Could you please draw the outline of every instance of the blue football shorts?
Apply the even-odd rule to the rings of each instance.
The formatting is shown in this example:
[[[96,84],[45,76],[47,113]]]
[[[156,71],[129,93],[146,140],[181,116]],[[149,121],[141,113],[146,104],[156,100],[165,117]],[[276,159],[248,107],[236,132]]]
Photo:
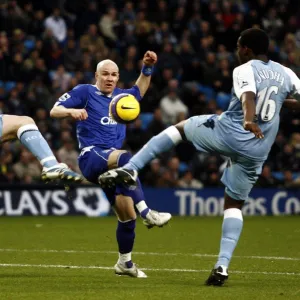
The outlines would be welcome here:
[[[220,125],[218,121],[218,115],[203,115],[189,118],[184,126],[184,130],[187,140],[191,142],[199,151],[210,153],[218,153],[230,158],[228,164],[223,173],[221,180],[225,187],[225,193],[235,200],[247,200],[250,192],[258,177],[261,173],[264,161],[256,161],[242,156],[229,147],[223,142],[218,133],[218,129]]]
[[[96,146],[93,146],[89,147],[83,148],[78,158],[79,166],[82,173],[85,178],[91,182],[96,183],[98,183],[98,179],[99,175],[107,171],[108,169],[108,158],[111,153],[116,150],[115,148],[105,149],[100,148]]]
[[[93,183],[98,184],[98,179],[99,175],[107,171],[108,169],[108,158],[111,153],[117,149],[113,148],[107,149],[103,149],[96,146],[89,147],[83,148],[78,158],[79,167],[84,177],[89,181]],[[103,192],[104,191],[111,205],[114,205],[116,195],[123,194],[123,190],[121,186],[117,186],[116,188],[103,188]],[[118,165],[119,167],[119,163],[117,161]]]

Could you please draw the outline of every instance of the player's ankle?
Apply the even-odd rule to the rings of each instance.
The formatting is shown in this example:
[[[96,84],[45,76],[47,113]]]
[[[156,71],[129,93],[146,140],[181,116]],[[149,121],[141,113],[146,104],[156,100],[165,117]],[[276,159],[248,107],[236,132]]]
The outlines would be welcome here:
[[[125,263],[126,268],[132,268],[133,267],[133,263],[131,260],[126,262]]]
[[[145,201],[143,200],[141,201],[140,201],[135,205],[140,214],[143,219],[145,219],[147,214],[148,214],[150,210],[147,205]]]
[[[140,211],[140,215],[143,219],[147,219],[146,218],[148,214],[151,210],[150,208],[148,208],[144,209],[141,213]]]

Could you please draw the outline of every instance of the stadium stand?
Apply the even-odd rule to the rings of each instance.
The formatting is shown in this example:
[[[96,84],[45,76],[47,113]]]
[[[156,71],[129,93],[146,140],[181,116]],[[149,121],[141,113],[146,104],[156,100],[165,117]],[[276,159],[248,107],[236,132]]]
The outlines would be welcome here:
[[[237,64],[235,55],[236,41],[241,31],[252,26],[264,28],[271,37],[270,58],[292,68],[300,77],[300,24],[298,0],[250,1],[164,0],[114,1],[110,0],[86,1],[79,0],[51,1],[8,1],[0,6],[0,113],[25,114],[34,118],[41,131],[59,158],[69,164],[73,169],[78,170],[76,159],[76,138],[71,120],[49,120],[49,111],[60,95],[80,83],[93,83],[94,70],[98,61],[108,58],[117,62],[120,68],[120,87],[130,87],[139,74],[142,55],[148,49],[157,52],[159,58],[150,88],[141,103],[142,113],[139,120],[128,127],[128,139],[125,147],[135,152],[148,139],[170,124],[196,114],[209,113],[220,113],[227,109],[232,82],[232,70]],[[165,154],[159,161],[149,166],[142,175],[145,185],[167,186],[179,186],[185,178],[197,180],[196,186],[217,186],[226,158],[196,153],[190,145],[184,144],[177,147],[174,152]],[[281,127],[263,173],[257,184],[263,187],[284,186],[298,176],[300,161],[300,117],[282,110]],[[3,144],[0,151],[0,182],[13,183],[30,183],[39,182],[39,166],[31,155],[18,142]],[[174,165],[178,159],[182,161],[174,172]],[[72,152],[69,161],[65,160],[67,152]],[[24,172],[24,166],[30,166],[29,172]],[[138,142],[135,136],[143,137]],[[156,177],[153,182],[152,169]],[[165,111],[173,111],[169,116]]]

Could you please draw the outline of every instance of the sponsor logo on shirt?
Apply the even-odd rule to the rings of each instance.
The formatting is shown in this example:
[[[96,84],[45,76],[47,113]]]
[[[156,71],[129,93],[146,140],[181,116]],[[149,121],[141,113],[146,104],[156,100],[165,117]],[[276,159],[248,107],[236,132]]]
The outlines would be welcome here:
[[[248,81],[245,80],[241,78],[240,77],[238,83],[240,88],[242,88],[248,85],[249,85]]]
[[[103,125],[115,125],[118,123],[110,117],[106,116],[107,117],[103,117],[100,119],[100,123]]]

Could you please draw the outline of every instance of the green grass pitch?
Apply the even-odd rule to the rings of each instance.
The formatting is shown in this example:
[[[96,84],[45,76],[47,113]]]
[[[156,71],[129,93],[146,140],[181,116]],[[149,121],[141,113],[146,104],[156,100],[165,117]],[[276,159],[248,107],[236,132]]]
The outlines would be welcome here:
[[[300,216],[293,217],[257,217],[245,218],[243,233],[230,267],[230,278],[224,287],[205,287],[204,283],[215,261],[219,246],[222,218],[207,218],[197,217],[183,218],[175,217],[166,228],[145,229],[140,219],[137,226],[135,252],[133,259],[148,275],[148,279],[138,279],[115,276],[112,268],[117,259],[115,236],[115,217],[97,218],[73,217],[26,217],[14,218],[0,217],[0,299],[21,300],[52,299],[58,300],[113,299],[153,299],[157,300],[178,299],[300,299]]]

